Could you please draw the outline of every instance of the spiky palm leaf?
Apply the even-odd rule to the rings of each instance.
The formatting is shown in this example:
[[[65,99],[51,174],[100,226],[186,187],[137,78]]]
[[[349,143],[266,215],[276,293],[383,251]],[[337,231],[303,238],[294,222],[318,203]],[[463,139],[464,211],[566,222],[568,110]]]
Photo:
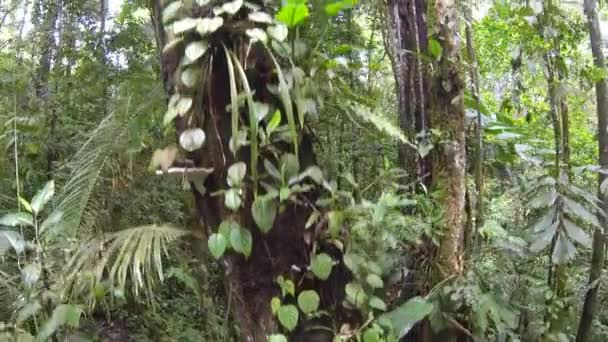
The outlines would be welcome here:
[[[124,293],[129,279],[133,295],[138,296],[142,293],[145,297],[152,301],[154,285],[159,281],[163,281],[162,257],[167,255],[167,244],[190,233],[189,231],[165,225],[164,226],[150,225],[131,228],[109,234],[102,238],[95,238],[84,244],[72,258],[66,267],[67,281],[65,288],[69,295],[75,295],[88,292],[92,289],[97,290],[102,286],[105,290],[113,292],[117,290]]]
[[[101,172],[113,151],[120,146],[125,146],[128,138],[129,121],[141,113],[148,112],[153,103],[152,99],[162,96],[161,87],[156,87],[137,109],[126,114],[126,119],[121,119],[114,112],[105,117],[95,130],[90,133],[90,137],[67,165],[71,172],[67,183],[58,197],[58,204],[54,211],[62,213],[62,220],[57,226],[45,233],[45,238],[52,240],[61,235],[73,236],[81,224],[84,215]]]

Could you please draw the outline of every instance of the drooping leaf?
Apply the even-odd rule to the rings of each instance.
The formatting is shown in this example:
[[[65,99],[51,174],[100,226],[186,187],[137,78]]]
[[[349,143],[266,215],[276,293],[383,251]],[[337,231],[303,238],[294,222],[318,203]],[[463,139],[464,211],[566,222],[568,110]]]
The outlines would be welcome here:
[[[589,235],[580,227],[573,222],[567,219],[564,219],[563,222],[564,227],[569,237],[573,240],[579,243],[583,246],[587,248],[591,248],[593,242]]]
[[[600,229],[603,228],[600,223],[596,215],[593,214],[583,206],[583,205],[576,201],[563,196],[564,209],[568,214],[573,215],[585,221],[586,222],[591,224]]]
[[[433,304],[430,303],[425,299],[421,297],[414,297],[394,310],[381,316],[380,319],[385,319],[391,322],[392,330],[393,328],[395,334],[399,339],[406,335],[416,323],[428,316],[433,310]]]
[[[560,265],[566,263],[574,257],[576,250],[572,243],[565,235],[560,233],[557,240],[553,251],[552,258],[553,263]]]
[[[32,213],[33,213],[33,210],[30,203],[22,197],[20,195],[18,198],[19,202],[24,208],[27,212]]]
[[[0,226],[15,227],[22,225],[25,226],[33,227],[33,219],[32,215],[24,212],[18,213],[11,213],[7,214],[0,218]]]
[[[219,260],[223,255],[225,251],[227,246],[227,242],[223,235],[221,234],[214,233],[209,237],[208,242],[208,246],[211,253],[214,257],[214,258]]]
[[[317,311],[320,302],[320,298],[318,294],[313,290],[305,290],[300,293],[297,300],[299,308],[303,313],[308,314],[312,313]]]
[[[289,331],[292,331],[297,325],[299,317],[299,313],[297,308],[293,305],[285,305],[278,308],[277,316],[281,325]]]
[[[31,202],[31,206],[32,210],[36,213],[40,213],[44,208],[44,207],[53,196],[55,188],[54,184],[54,180],[49,180],[45,185],[33,198]]]
[[[68,304],[61,304],[55,308],[51,317],[41,328],[36,338],[36,341],[45,341],[55,333],[60,327],[67,326],[74,328],[78,327],[83,310],[81,306]]]
[[[230,234],[230,240],[232,248],[236,251],[248,257],[251,255],[253,240],[251,234],[248,230],[239,226],[237,227],[233,227]]]
[[[553,189],[550,190],[545,192],[541,193],[531,200],[529,204],[531,208],[537,209],[539,208],[548,207],[552,206],[557,198],[557,192]]]
[[[277,206],[274,200],[268,197],[263,196],[259,196],[254,202],[251,209],[253,218],[257,225],[263,233],[267,233],[271,230],[275,220],[277,213]]]
[[[556,208],[551,208],[542,218],[538,220],[538,221],[533,227],[533,231],[534,233],[538,233],[545,230],[552,225],[557,218],[556,217],[557,211],[556,213]]]
[[[182,147],[185,151],[192,152],[201,148],[205,142],[206,138],[205,132],[199,128],[195,128],[189,129],[181,133],[179,140]]]
[[[239,187],[241,184],[246,174],[247,167],[244,162],[239,162],[232,164],[229,168],[227,172],[227,182],[229,186],[234,187]]]
[[[316,277],[322,280],[327,280],[331,273],[333,266],[333,261],[329,255],[325,253],[321,253],[316,255],[312,258],[311,265],[311,270]]]
[[[530,247],[530,249],[533,253],[537,253],[545,248],[550,244],[554,237],[556,233],[557,229],[559,225],[559,221],[555,221],[553,224],[548,227],[537,236],[536,236],[534,241]]]
[[[20,254],[24,251],[26,246],[26,242],[23,237],[19,232],[5,230],[7,231],[0,231],[0,257],[4,255],[9,248],[12,247],[14,251],[18,254]]]

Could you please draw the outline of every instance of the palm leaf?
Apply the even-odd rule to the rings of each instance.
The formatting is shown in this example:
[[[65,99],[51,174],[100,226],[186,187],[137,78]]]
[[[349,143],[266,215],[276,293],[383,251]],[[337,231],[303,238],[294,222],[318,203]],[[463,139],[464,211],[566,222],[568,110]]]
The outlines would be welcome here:
[[[58,204],[54,210],[62,213],[62,220],[58,225],[45,232],[44,238],[51,240],[61,235],[73,236],[81,224],[85,211],[89,203],[100,174],[114,150],[119,147],[125,146],[128,138],[127,134],[130,121],[140,113],[148,111],[150,106],[154,103],[153,98],[161,96],[160,86],[150,92],[150,96],[147,100],[143,100],[140,107],[126,115],[126,119],[121,119],[114,113],[110,114],[100,122],[97,128],[90,133],[90,137],[83,145],[67,165],[70,171],[69,181],[64,185],[61,193],[58,197]]]
[[[189,231],[166,225],[161,226],[151,225],[131,228],[113,233],[101,238],[93,239],[83,245],[71,259],[66,267],[67,281],[66,291],[72,296],[85,292],[102,284],[110,291],[118,290],[124,293],[129,280],[132,292],[137,298],[141,293],[150,300],[154,299],[153,290],[158,281],[163,281],[164,276],[162,262],[162,257],[168,255],[167,244],[190,233]]]

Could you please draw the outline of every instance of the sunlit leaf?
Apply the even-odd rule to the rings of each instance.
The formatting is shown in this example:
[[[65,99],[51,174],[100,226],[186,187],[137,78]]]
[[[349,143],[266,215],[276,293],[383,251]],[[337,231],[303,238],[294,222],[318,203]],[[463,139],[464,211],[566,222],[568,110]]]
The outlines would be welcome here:
[[[18,254],[20,254],[24,251],[26,246],[26,242],[23,237],[19,232],[13,231],[0,231],[0,257],[4,255],[9,248],[12,247],[14,251]]]
[[[247,165],[243,162],[238,162],[233,164],[228,168],[227,175],[227,182],[229,186],[234,187],[239,187],[241,184],[246,174],[247,169]]]
[[[183,4],[181,0],[179,0],[171,3],[164,8],[162,12],[162,20],[163,24],[165,24],[175,18],[180,9],[182,8]]]
[[[282,42],[287,38],[288,34],[288,29],[286,25],[281,24],[277,24],[277,25],[267,27],[267,31],[268,35],[273,39],[279,42]]]
[[[15,227],[22,225],[27,226],[33,227],[33,218],[31,214],[23,212],[19,213],[10,213],[0,217],[0,226]]]
[[[201,71],[196,68],[192,67],[189,67],[181,71],[180,77],[181,81],[186,87],[191,88],[192,88],[197,84],[200,72]]]
[[[249,20],[260,23],[272,24],[273,21],[272,16],[264,12],[258,11],[254,12],[253,12],[248,15]]]
[[[196,31],[203,37],[218,30],[219,28],[223,26],[224,22],[223,17],[215,17],[213,18],[204,18],[199,20],[196,26]]]
[[[55,188],[54,184],[54,180],[49,180],[45,185],[33,198],[31,202],[31,206],[32,210],[36,213],[40,213],[44,208],[44,207],[53,196]]]
[[[178,34],[193,30],[196,26],[197,24],[197,20],[193,18],[187,17],[189,18],[184,18],[177,21],[173,23],[172,27],[173,33],[177,35]]]
[[[181,133],[179,140],[182,147],[185,151],[192,152],[202,147],[206,139],[205,133],[202,129],[198,128],[194,128],[192,129],[188,129]]]
[[[225,196],[225,206],[234,211],[238,210],[240,208],[242,201],[239,194],[238,189],[231,188],[226,191]]]
[[[195,61],[199,58],[205,53],[207,49],[207,45],[205,42],[201,41],[191,42],[187,47],[186,46],[185,53],[189,60],[194,61]]]
[[[579,243],[583,246],[588,248],[592,248],[592,240],[588,234],[580,227],[571,221],[564,218],[563,223],[564,227],[569,237],[573,240]]]
[[[557,198],[557,192],[553,189],[549,190],[549,191],[541,193],[529,202],[530,207],[535,209],[539,208],[548,207],[552,206]]]
[[[288,1],[287,3],[282,6],[280,10],[276,15],[276,19],[285,24],[289,27],[294,27],[299,24],[309,16],[309,12],[308,7],[304,3],[292,1]]]

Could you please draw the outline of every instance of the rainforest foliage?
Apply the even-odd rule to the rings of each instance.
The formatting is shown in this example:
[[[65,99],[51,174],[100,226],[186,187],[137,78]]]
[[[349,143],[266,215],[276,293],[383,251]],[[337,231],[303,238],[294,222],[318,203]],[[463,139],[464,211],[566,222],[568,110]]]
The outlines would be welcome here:
[[[579,341],[608,341],[608,296],[604,263],[608,210],[608,87],[604,53],[607,47],[606,8],[602,1],[308,0],[6,0],[0,2],[0,341]]]

